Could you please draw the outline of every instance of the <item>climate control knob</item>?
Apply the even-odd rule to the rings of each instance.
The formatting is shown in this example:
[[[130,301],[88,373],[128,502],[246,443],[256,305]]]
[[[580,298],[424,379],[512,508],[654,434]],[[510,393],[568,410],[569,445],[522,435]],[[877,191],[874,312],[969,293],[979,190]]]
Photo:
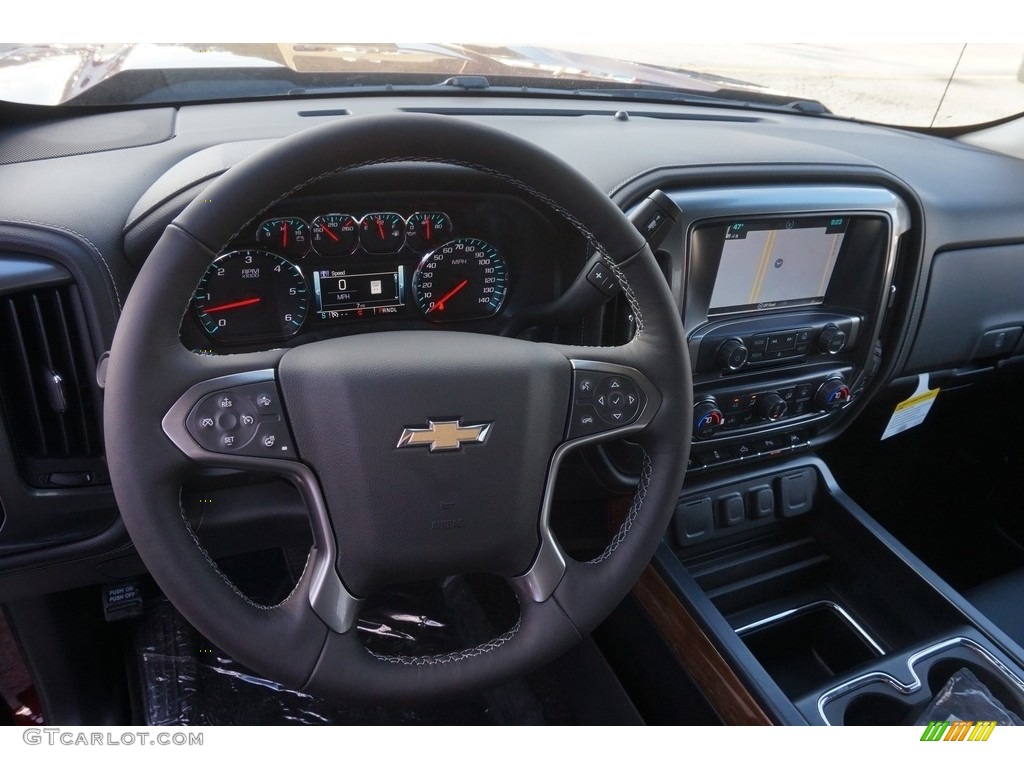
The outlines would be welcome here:
[[[697,403],[694,407],[694,436],[700,439],[706,439],[711,437],[723,426],[725,418],[723,413],[718,407],[715,399],[708,399]]]
[[[833,323],[829,323],[824,327],[819,335],[817,345],[820,353],[834,355],[841,351],[845,347],[847,336],[845,332]]]
[[[815,406],[821,411],[832,411],[837,410],[846,404],[851,398],[850,389],[841,377],[827,379],[818,390],[815,396]]]
[[[731,371],[736,371],[743,367],[747,361],[749,352],[748,349],[742,340],[734,338],[726,341],[720,346],[716,356],[716,362],[721,369]]]
[[[786,402],[778,393],[772,392],[763,395],[758,401],[756,410],[759,417],[769,421],[776,421],[784,416],[788,407]]]

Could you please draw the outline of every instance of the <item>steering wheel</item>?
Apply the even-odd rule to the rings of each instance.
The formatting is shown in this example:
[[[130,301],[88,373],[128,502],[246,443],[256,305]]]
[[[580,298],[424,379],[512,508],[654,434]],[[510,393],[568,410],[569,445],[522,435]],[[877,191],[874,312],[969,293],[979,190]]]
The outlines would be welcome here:
[[[315,694],[382,701],[445,696],[485,687],[541,666],[564,652],[607,615],[636,581],[664,533],[682,483],[689,450],[692,392],[683,328],[666,283],[643,238],[608,197],[560,159],[512,135],[458,118],[406,115],[342,119],[286,138],[228,170],[166,228],[131,289],[112,347],[106,384],[105,435],[111,479],[124,522],[142,560],[171,601],[197,629],[239,661],[283,684]],[[365,334],[263,352],[215,356],[193,354],[179,340],[180,321],[206,268],[234,236],[273,204],[330,174],[400,161],[462,166],[501,180],[572,225],[603,259],[622,287],[636,321],[635,338],[620,347],[576,347],[461,332],[402,331]],[[181,483],[195,463],[278,473],[299,488],[310,515],[314,546],[293,592],[277,606],[257,605],[231,584],[199,542],[180,506]],[[510,630],[480,646],[438,656],[382,656],[362,645],[354,628],[362,600],[388,584],[471,572],[496,574],[507,580],[519,601],[520,619]],[[642,474],[632,505],[604,553],[588,562],[574,560],[561,549],[549,525],[554,481],[564,455],[580,446],[627,434],[643,448]],[[624,406],[613,414],[597,406],[597,392],[625,392]],[[243,437],[222,445],[228,427]]]

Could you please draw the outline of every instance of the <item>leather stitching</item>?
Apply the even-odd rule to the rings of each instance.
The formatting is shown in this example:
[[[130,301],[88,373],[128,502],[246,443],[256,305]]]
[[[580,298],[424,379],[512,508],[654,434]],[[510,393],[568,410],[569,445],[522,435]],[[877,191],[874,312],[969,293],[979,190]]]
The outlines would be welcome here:
[[[643,455],[643,465],[640,480],[629,512],[615,535],[602,554],[590,561],[589,564],[598,564],[608,559],[623,542],[631,529],[645,501],[653,473],[653,463],[646,451],[641,448]]]
[[[202,545],[187,518],[184,507],[180,488],[178,503],[180,515],[186,530],[199,551],[203,556],[212,570],[220,577],[225,584],[249,606],[264,611],[269,611],[284,606],[296,593],[302,580],[301,574],[290,593],[279,604],[268,606],[257,603],[246,595],[227,577]],[[307,556],[303,571],[303,576],[309,564],[311,552]]]
[[[407,666],[419,666],[440,665],[462,661],[483,655],[499,648],[514,638],[521,628],[521,616],[514,626],[501,635],[475,647],[452,653],[426,656],[381,655],[366,648],[367,652],[379,661]]]
[[[119,292],[110,267],[100,250],[84,235],[72,229],[60,225],[30,220],[10,219],[2,219],[0,223],[25,224],[62,231],[73,236],[83,242],[99,260],[105,268],[117,307],[119,314],[123,307]]]

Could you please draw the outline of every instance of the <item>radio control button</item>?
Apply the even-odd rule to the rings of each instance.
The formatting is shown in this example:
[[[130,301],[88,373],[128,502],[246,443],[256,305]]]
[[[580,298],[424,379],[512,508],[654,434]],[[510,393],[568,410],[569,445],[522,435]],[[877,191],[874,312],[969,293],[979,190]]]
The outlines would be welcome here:
[[[721,345],[716,356],[716,361],[719,367],[724,370],[733,371],[739,370],[746,364],[749,354],[749,350],[741,339],[736,338],[728,340]]]

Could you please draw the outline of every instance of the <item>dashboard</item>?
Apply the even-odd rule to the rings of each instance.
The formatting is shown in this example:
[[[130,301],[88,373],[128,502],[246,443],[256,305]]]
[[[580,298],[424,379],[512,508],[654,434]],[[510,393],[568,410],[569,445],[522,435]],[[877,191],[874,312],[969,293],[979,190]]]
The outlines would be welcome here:
[[[35,320],[36,293],[57,285],[66,315],[80,318],[69,333],[81,399],[67,397],[77,410],[55,415],[45,406],[56,389],[16,366],[3,366],[8,438],[1,456],[5,520],[0,546],[32,562],[41,545],[107,531],[117,541],[116,512],[106,481],[98,423],[103,396],[89,372],[107,349],[135,275],[166,226],[220,174],[292,132],[352,116],[415,111],[482,123],[520,135],[578,169],[645,228],[645,199],[661,193],[655,250],[689,339],[698,417],[691,470],[704,471],[825,444],[845,429],[893,381],[925,371],[1005,367],[1019,357],[1024,314],[1015,250],[1024,239],[1024,162],[955,140],[846,121],[663,104],[620,114],[602,102],[574,101],[571,107],[544,99],[440,96],[423,99],[383,97],[195,105],[61,118],[43,126],[15,121],[1,133],[0,242],[4,256],[5,338],[31,339],[66,331]],[[408,159],[326,176],[259,212],[216,253],[190,304],[181,308],[180,342],[190,351],[223,355],[301,345],[321,339],[390,330],[463,331],[584,345],[624,343],[635,331],[636,320],[614,286],[578,293],[593,265],[590,246],[572,224],[517,187],[469,168]],[[612,446],[599,462],[624,486],[639,466],[628,447]],[[35,523],[55,490],[68,500],[55,527]],[[46,366],[15,346],[5,352],[29,369]],[[956,300],[971,285],[972,301]]]
[[[686,483],[727,488],[732,507],[705,499],[676,517],[676,544],[697,547],[743,530],[755,532],[788,514],[749,500],[748,468],[765,470],[758,494],[789,481],[789,458],[816,458],[849,431],[875,425],[923,381],[968,390],[980,381],[1021,382],[1024,356],[1024,160],[957,139],[830,118],[682,105],[466,95],[369,96],[194,105],[55,117],[18,116],[0,128],[0,451],[0,603],[132,577],[144,571],[122,524],[106,470],[102,429],[104,359],[139,270],[167,227],[190,204],[217,206],[207,189],[225,172],[297,131],[354,116],[424,112],[496,128],[531,142],[581,173],[624,212],[651,246],[685,334],[692,372],[665,400],[692,397],[693,423],[677,429],[693,435]],[[507,179],[431,159],[402,159],[328,174],[256,212],[224,244],[209,248],[207,269],[182,312],[175,345],[227,370],[236,359],[314,344],[392,331],[509,337],[581,348],[626,345],[643,325],[629,297],[573,221]],[[213,511],[207,500],[244,482],[227,470],[202,474],[183,496],[183,514],[212,541],[215,555],[278,546],[296,521],[294,496],[260,488]],[[631,493],[649,470],[643,451],[628,439],[588,442],[549,495],[568,508],[569,528],[589,545],[592,506]],[[593,407],[631,373],[608,368],[577,406]],[[800,512],[807,473],[797,479],[785,510]],[[444,514],[432,536],[458,528],[460,517]]]

